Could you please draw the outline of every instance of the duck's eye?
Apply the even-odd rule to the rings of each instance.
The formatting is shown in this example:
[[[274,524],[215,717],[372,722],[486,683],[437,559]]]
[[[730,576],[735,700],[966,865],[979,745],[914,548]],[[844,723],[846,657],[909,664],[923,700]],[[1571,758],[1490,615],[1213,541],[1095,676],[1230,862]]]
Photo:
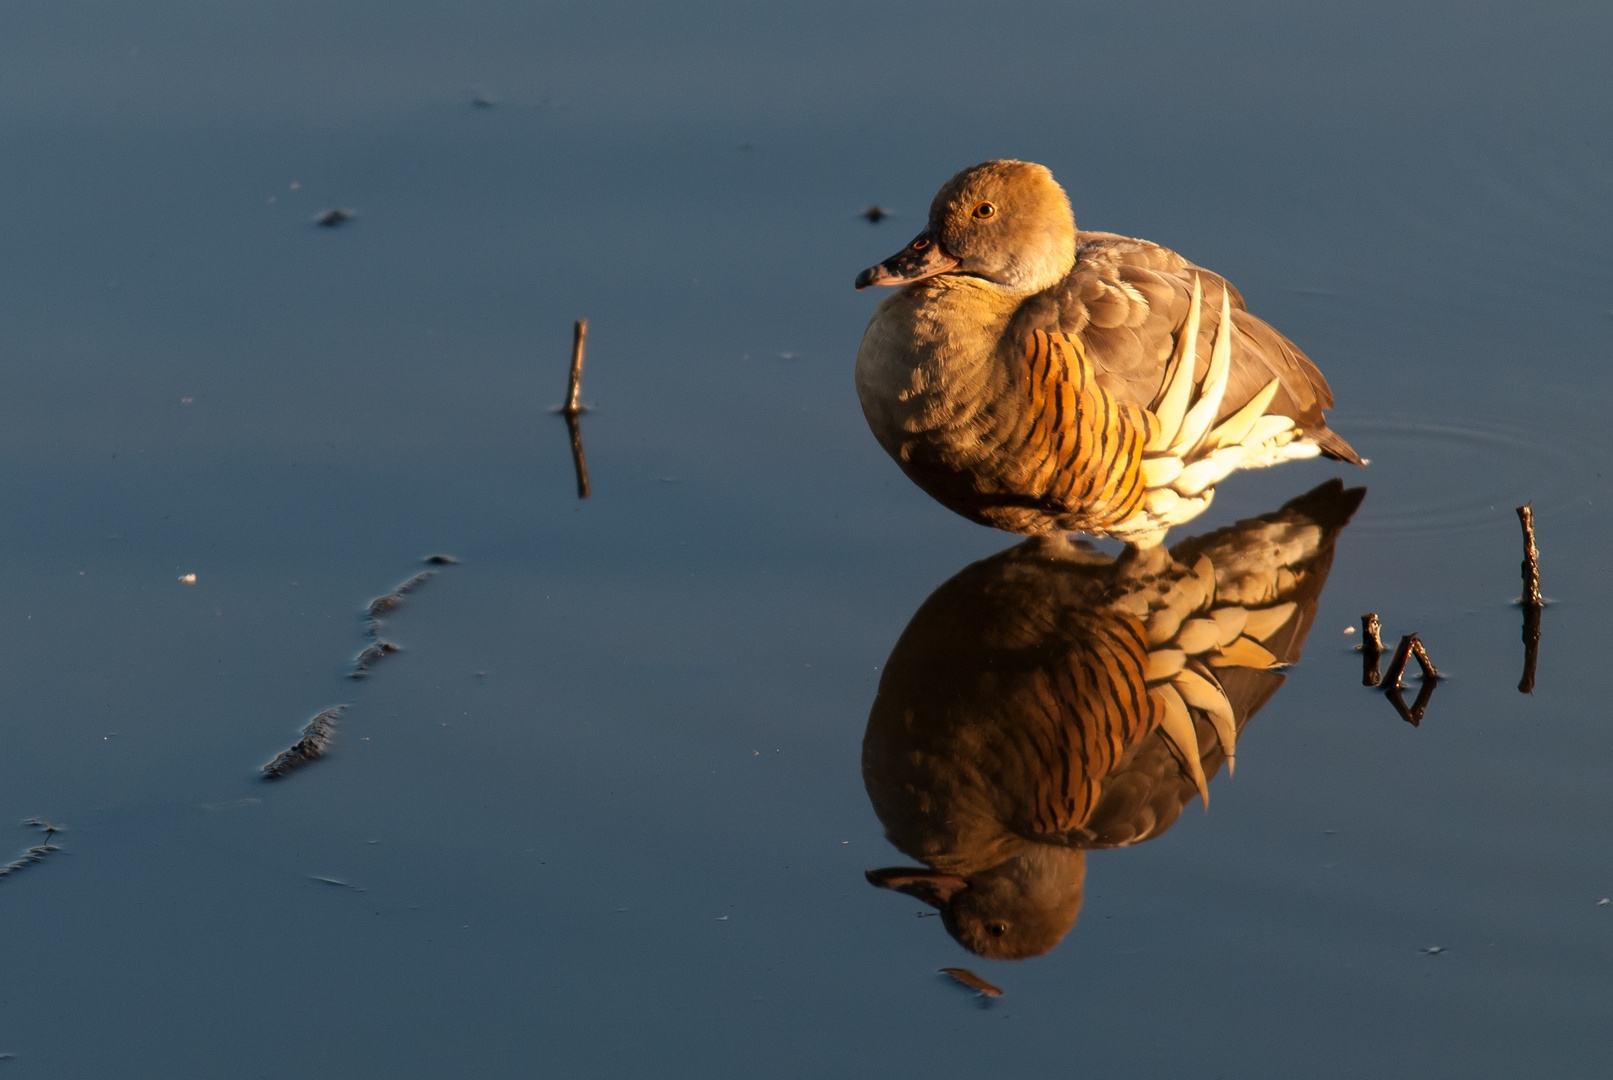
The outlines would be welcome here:
[[[974,208],[973,215],[977,218],[984,219],[988,219],[994,216],[997,212],[997,207],[992,203],[988,201],[981,203]]]
[[[914,240],[911,245],[911,248],[916,251],[923,250],[929,246],[931,240],[921,237]]]
[[[1000,921],[993,921],[987,925],[988,931],[995,937],[999,938],[1005,935],[1008,929],[1007,923]]]

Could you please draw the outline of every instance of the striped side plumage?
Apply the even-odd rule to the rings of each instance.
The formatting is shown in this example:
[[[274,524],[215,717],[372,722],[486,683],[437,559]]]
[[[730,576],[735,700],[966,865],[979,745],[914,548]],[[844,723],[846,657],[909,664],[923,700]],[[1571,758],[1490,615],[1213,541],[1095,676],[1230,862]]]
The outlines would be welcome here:
[[[1079,337],[1036,329],[1026,338],[1024,355],[1025,407],[1017,430],[1002,449],[1012,465],[1011,482],[1047,505],[1074,511],[1074,528],[1090,532],[1124,520],[1135,514],[1143,496],[1141,465],[1144,446],[1158,432],[1158,419],[1133,404],[1119,402],[1097,383]]]
[[[992,506],[987,512],[993,525],[1039,513],[1057,516],[1060,528],[1116,537],[1146,546],[1157,543],[1169,527],[1203,512],[1213,498],[1213,485],[1239,467],[1258,467],[1321,452],[1314,442],[1297,441],[1304,432],[1292,417],[1267,412],[1281,385],[1274,377],[1241,407],[1217,423],[1231,369],[1233,322],[1230,289],[1224,289],[1210,361],[1201,379],[1195,381],[1203,283],[1195,277],[1188,319],[1156,397],[1148,409],[1119,399],[1101,384],[1080,335],[1037,329],[1024,338],[1019,422],[996,452],[1005,463],[1004,486],[1028,496],[1018,507]]]

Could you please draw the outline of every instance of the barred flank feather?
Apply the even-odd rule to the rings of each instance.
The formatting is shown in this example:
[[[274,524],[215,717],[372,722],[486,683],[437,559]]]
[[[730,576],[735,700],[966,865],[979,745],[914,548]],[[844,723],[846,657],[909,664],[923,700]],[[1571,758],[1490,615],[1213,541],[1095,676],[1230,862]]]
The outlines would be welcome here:
[[[1143,448],[1158,430],[1158,419],[1133,404],[1119,402],[1098,384],[1078,336],[1036,330],[1025,339],[1024,376],[1028,396],[1018,429],[1002,450],[1007,459],[1018,462],[1021,472],[1015,484],[1038,502],[1059,507],[1083,530],[1101,530],[1131,517],[1137,511],[1145,491],[1142,475]]]

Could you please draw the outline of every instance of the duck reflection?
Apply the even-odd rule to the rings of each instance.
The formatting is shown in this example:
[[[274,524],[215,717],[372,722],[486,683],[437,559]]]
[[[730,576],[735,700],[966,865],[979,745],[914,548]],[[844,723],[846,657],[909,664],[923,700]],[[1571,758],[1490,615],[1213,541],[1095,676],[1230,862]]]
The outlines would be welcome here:
[[[1231,774],[1239,731],[1286,681],[1277,668],[1298,660],[1331,566],[1335,541],[1366,493],[1334,480],[1270,513],[1173,546],[1128,550],[1116,560],[1066,537],[1037,537],[966,568],[934,592],[910,621],[886,664],[863,743],[864,787],[891,843],[924,866],[870,870],[870,883],[907,893],[939,909],[946,928],[961,945],[982,956],[1007,959],[1037,956],[1053,948],[1073,926],[1082,903],[1086,849],[1120,847],[1153,838],[1168,829],[1195,793],[1208,804],[1208,781],[1225,761]]]

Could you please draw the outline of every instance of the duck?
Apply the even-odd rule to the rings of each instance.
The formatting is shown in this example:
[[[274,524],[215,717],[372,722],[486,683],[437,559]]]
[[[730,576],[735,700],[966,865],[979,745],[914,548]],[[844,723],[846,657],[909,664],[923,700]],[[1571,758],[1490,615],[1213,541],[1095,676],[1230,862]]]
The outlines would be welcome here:
[[[1047,167],[1029,162],[998,158],[964,169],[944,184],[932,201],[926,226],[903,250],[857,275],[855,287],[895,286],[876,308],[861,339],[854,370],[859,401],[874,436],[910,479],[941,504],[975,522],[1022,535],[1085,533],[1148,549],[1211,505],[1216,484],[1235,471],[1321,455],[1357,465],[1367,464],[1325,421],[1334,396],[1323,374],[1292,341],[1248,311],[1242,295],[1224,278],[1149,240],[1077,229],[1069,198]]]
[[[1333,479],[1271,512],[1167,547],[1128,548],[1114,558],[1066,535],[1036,536],[965,568],[935,590],[912,617],[884,664],[862,743],[862,772],[869,801],[891,844],[919,864],[866,870],[868,883],[913,897],[937,909],[948,933],[966,950],[991,959],[1024,959],[1051,951],[1075,925],[1082,904],[1089,850],[1129,847],[1162,836],[1196,795],[1208,810],[1210,784],[1224,764],[1230,776],[1246,725],[1285,685],[1284,668],[1299,661],[1331,569],[1336,542],[1366,495]]]

